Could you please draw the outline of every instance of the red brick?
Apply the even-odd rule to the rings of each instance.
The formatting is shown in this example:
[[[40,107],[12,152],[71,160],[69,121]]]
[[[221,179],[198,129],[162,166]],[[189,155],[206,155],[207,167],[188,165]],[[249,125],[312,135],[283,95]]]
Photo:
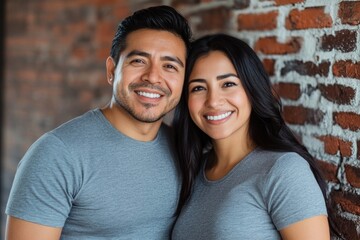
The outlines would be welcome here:
[[[332,204],[331,210],[338,209],[337,204],[341,207],[341,211],[349,212],[355,214],[360,215],[359,210],[360,212],[359,204],[360,206],[359,200],[359,196],[351,193],[338,190],[333,190],[330,195],[329,198]],[[335,222],[336,226],[343,238],[341,239],[350,240],[360,239],[360,235],[356,229],[360,224],[360,220],[350,220],[345,218],[341,216],[341,212],[334,214],[332,214],[336,212],[332,210],[331,215],[332,220]]]
[[[326,35],[321,38],[321,44],[320,48],[323,50],[328,51],[334,50],[332,49],[338,50],[345,53],[350,52],[355,50],[356,46],[357,36],[356,31],[353,31],[345,29],[344,30],[338,31],[335,32],[335,35]]]
[[[306,0],[275,0],[276,5],[286,5],[298,3],[302,3]]]
[[[295,100],[299,99],[301,95],[300,86],[299,84],[295,83],[287,83],[282,82],[278,83],[273,85],[273,86],[275,90],[279,95],[282,98],[286,99]]]
[[[279,43],[276,38],[277,37],[267,37],[263,38],[260,38],[256,43],[254,49],[265,54],[280,54],[282,55],[292,53],[298,53],[301,48],[301,43],[300,45],[301,39],[299,38],[293,38],[289,40],[285,43]]]
[[[328,100],[338,104],[350,104],[353,99],[354,99],[355,95],[355,90],[352,88],[337,84],[331,85],[318,84],[318,87],[324,97]]]
[[[353,131],[356,131],[360,129],[360,115],[350,112],[335,112],[333,117],[334,123],[338,124],[339,125],[343,128],[345,129],[349,129]]]
[[[328,76],[330,66],[330,62],[324,61],[317,65],[315,63],[311,62],[305,62],[297,60],[292,60],[294,61],[285,61],[285,65],[281,70],[281,75],[283,76],[292,71],[294,71],[301,75],[314,76],[318,75],[321,76]]]
[[[275,68],[275,60],[273,59],[263,59],[263,65],[266,71],[269,76],[274,76]]]
[[[224,31],[228,26],[228,22],[230,18],[230,9],[226,7],[218,7],[212,9],[199,12],[196,12],[196,16],[201,18],[201,19],[200,23],[196,26],[196,29],[201,31],[218,30]]]
[[[96,58],[101,59],[106,59],[110,54],[110,52],[108,46],[101,46],[103,47],[98,47],[100,48],[96,49],[96,55],[95,53]]]
[[[246,8],[250,6],[250,0],[234,0],[234,6],[232,6],[236,9],[242,9]]]
[[[318,139],[324,142],[324,148],[325,152],[332,155],[336,155],[339,151],[342,157],[350,157],[352,154],[352,143],[348,141],[345,141],[337,137],[333,136],[319,136]]]
[[[349,212],[355,214],[360,215],[360,200],[359,196],[349,192],[339,191],[333,191],[331,194],[331,196],[336,202],[340,204],[344,211]]]
[[[113,34],[114,35],[116,30],[116,26],[112,23],[105,21],[98,21],[95,27],[95,32],[96,40],[100,45],[104,44],[109,45],[109,40],[113,38]]]
[[[112,5],[113,7],[114,3],[114,0],[92,0],[92,3],[93,1],[95,5],[101,7],[108,5]],[[128,2],[126,1],[120,0],[122,1],[116,1],[122,3]]]
[[[171,2],[171,6],[179,10],[182,9],[187,9],[192,7],[190,6],[192,6],[199,3],[199,0],[172,0]]]
[[[276,28],[277,26],[277,22],[278,12],[276,11],[270,11],[272,12],[253,14],[239,14],[237,18],[238,28],[237,28],[239,31],[244,30],[271,30]]]
[[[114,0],[111,5],[113,6],[113,9],[114,13],[113,13],[115,18],[119,20],[123,19],[132,13],[131,10],[132,9],[128,6],[127,6],[130,1],[120,1],[114,6]],[[121,2],[126,2],[126,4],[122,3]],[[141,6],[138,8],[142,8]],[[119,2],[121,3],[120,5]]]
[[[299,29],[322,28],[331,27],[332,25],[332,19],[330,15],[324,13],[324,8],[322,7],[315,7],[311,8],[306,8],[305,10],[301,10],[295,9],[290,12],[286,20],[286,24],[285,25],[287,29],[294,30]]]
[[[23,68],[22,70],[18,71],[17,72],[17,76],[25,82],[29,82],[29,81],[33,83],[37,80],[38,76],[37,72],[33,69],[29,69]]]
[[[296,124],[300,125],[309,124],[315,125],[319,123],[323,120],[324,113],[317,109],[305,108],[307,107],[299,106],[284,106],[283,111],[285,121],[291,124]]]
[[[341,1],[339,5],[338,16],[343,24],[356,25],[360,24],[360,2],[358,1]]]
[[[334,76],[340,77],[344,77],[355,78],[360,79],[360,62],[355,62],[355,63],[350,60],[346,61],[339,61],[334,63],[332,69]]]
[[[331,182],[338,183],[339,181],[337,177],[338,166],[335,165],[321,160],[317,160],[316,162],[319,167],[320,171],[321,171],[322,175],[325,179],[326,180]]]
[[[350,185],[357,188],[360,188],[360,168],[357,168],[349,165],[345,165],[345,168],[346,178]],[[359,215],[360,213],[360,206],[359,208]]]

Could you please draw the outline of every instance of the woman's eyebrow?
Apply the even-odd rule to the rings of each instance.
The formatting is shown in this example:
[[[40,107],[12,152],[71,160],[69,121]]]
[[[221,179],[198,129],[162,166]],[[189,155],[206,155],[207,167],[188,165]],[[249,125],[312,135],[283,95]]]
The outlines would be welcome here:
[[[230,73],[226,74],[220,75],[216,77],[217,80],[221,80],[229,77],[234,77],[238,78],[238,76],[237,75],[232,73]]]
[[[234,77],[238,78],[238,76],[237,75],[232,73],[227,73],[229,74],[223,74],[216,77],[217,80],[221,80],[225,79],[229,77]],[[189,84],[195,82],[203,83],[207,81],[204,79],[200,79],[200,78],[198,79],[193,79],[189,80],[188,84],[189,82]]]
[[[189,80],[188,84],[195,83],[195,82],[204,83],[207,81],[203,79],[192,79],[190,80]]]

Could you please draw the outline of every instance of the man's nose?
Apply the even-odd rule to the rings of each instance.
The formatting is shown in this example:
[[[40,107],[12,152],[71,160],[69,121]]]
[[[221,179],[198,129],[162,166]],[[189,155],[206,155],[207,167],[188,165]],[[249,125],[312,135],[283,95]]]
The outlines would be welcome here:
[[[160,83],[161,81],[161,76],[159,66],[156,65],[158,64],[151,64],[147,69],[143,75],[142,78],[143,81],[147,81],[153,84]]]

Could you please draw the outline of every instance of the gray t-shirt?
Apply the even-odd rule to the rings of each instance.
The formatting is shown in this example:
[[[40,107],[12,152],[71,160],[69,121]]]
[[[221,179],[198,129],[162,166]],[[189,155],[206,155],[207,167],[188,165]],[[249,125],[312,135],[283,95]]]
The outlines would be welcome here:
[[[265,151],[258,148],[252,152],[240,162],[224,177],[216,182],[207,180],[204,171],[204,165],[196,181],[193,193],[190,199],[183,209],[175,225],[172,236],[174,240],[187,240],[191,239],[204,240],[218,240],[249,239],[254,240],[281,239],[278,231],[293,223],[315,216],[327,214],[324,198],[307,162],[296,153],[284,153]]]
[[[170,230],[174,220],[180,185],[179,173],[177,169],[170,130],[163,124],[155,140],[148,142],[137,141],[122,134],[113,127],[102,114],[100,110],[96,109],[77,118],[44,135],[32,145],[19,164],[6,209],[6,214],[35,223],[56,227],[63,227],[61,239],[71,240],[114,239],[169,239]]]

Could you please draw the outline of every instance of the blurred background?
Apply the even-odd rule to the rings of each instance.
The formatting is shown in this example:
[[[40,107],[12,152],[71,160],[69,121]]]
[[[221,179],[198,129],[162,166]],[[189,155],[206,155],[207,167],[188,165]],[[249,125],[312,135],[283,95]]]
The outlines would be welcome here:
[[[0,50],[0,112],[1,202],[1,234],[3,238],[6,217],[4,211],[10,189],[18,163],[31,144],[43,134],[64,122],[93,108],[104,106],[110,98],[111,89],[106,80],[105,63],[117,25],[125,17],[138,9],[155,5],[171,5],[187,18],[193,30],[195,38],[208,33],[219,32],[229,33],[246,41],[259,54],[270,77],[283,102],[284,117],[289,125],[315,158],[319,161],[328,184],[328,193],[337,211],[337,220],[346,239],[360,239],[360,14],[360,1],[324,0],[163,0],[152,1],[140,0],[135,1],[115,0],[5,0],[1,3]]]

